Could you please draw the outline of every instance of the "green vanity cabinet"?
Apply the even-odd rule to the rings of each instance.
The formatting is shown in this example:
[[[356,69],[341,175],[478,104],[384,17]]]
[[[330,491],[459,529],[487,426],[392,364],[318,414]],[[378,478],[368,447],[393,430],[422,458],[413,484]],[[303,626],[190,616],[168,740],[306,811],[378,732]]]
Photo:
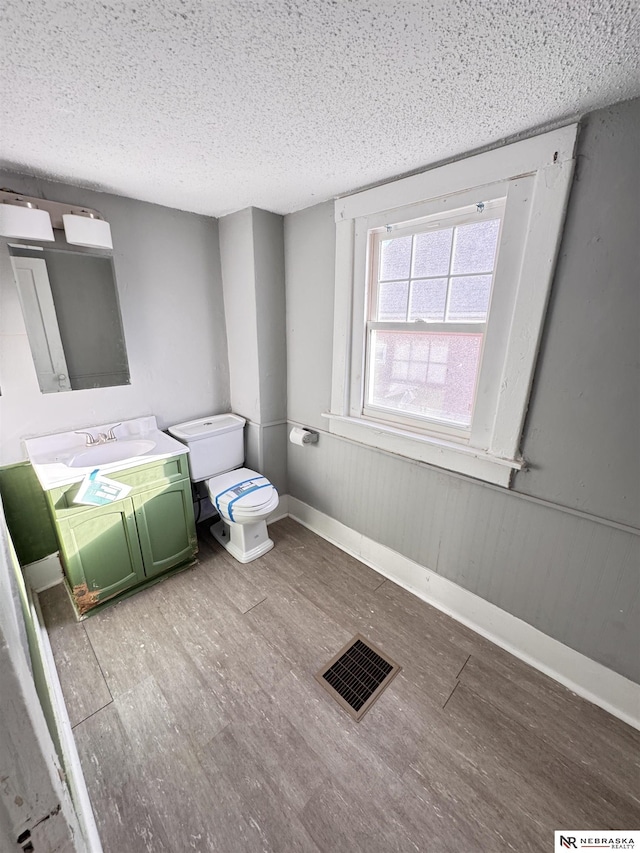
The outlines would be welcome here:
[[[146,577],[161,573],[193,557],[195,533],[193,519],[193,508],[190,479],[163,487],[155,488],[136,495],[132,498]]]
[[[197,551],[197,543],[187,459],[186,454],[107,474],[110,478],[131,486],[132,490],[126,498],[105,506],[91,507],[72,503],[80,484],[59,487],[46,493],[57,535],[62,560],[69,585],[80,615],[101,603],[133,588],[151,582],[163,573],[191,563]]]
[[[74,599],[81,613],[101,602],[145,581],[145,575],[132,499],[127,498],[108,506],[92,508],[88,512],[80,511],[59,520],[56,525],[63,562]]]

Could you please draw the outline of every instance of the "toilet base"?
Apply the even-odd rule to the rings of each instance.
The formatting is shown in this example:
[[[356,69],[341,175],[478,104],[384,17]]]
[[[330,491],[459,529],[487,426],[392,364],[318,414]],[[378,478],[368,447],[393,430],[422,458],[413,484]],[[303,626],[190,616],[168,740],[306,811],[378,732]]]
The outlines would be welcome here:
[[[210,527],[211,534],[233,557],[241,563],[247,563],[258,558],[272,549],[275,545],[268,535],[266,521],[262,520],[257,522],[245,524],[230,524],[221,519]]]

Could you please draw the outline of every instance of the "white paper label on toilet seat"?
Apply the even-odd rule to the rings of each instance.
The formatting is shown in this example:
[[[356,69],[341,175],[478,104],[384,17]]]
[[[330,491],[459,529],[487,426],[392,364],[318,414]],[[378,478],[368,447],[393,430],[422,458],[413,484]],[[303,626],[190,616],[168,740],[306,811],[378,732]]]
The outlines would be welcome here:
[[[246,492],[254,488],[258,483],[259,485],[259,480],[250,480],[235,486],[228,490],[226,494],[231,493],[235,494],[237,496],[241,496]]]

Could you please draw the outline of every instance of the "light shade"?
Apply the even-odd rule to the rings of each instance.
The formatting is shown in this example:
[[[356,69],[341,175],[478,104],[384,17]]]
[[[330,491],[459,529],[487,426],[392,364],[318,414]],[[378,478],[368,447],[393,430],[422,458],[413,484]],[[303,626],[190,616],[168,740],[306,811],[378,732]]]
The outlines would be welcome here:
[[[0,235],[5,237],[54,242],[55,239],[50,216],[47,211],[35,208],[8,203],[0,203]]]
[[[92,248],[112,249],[113,247],[110,227],[109,223],[103,220],[87,216],[72,214],[64,214],[62,217],[67,243]]]

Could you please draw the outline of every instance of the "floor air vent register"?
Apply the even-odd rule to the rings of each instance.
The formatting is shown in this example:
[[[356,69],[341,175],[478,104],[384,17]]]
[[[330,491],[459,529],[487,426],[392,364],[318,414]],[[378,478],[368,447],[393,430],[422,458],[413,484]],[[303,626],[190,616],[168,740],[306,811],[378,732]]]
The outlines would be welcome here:
[[[358,634],[337,653],[316,675],[316,679],[355,720],[359,721],[402,668],[385,655],[362,635]]]

